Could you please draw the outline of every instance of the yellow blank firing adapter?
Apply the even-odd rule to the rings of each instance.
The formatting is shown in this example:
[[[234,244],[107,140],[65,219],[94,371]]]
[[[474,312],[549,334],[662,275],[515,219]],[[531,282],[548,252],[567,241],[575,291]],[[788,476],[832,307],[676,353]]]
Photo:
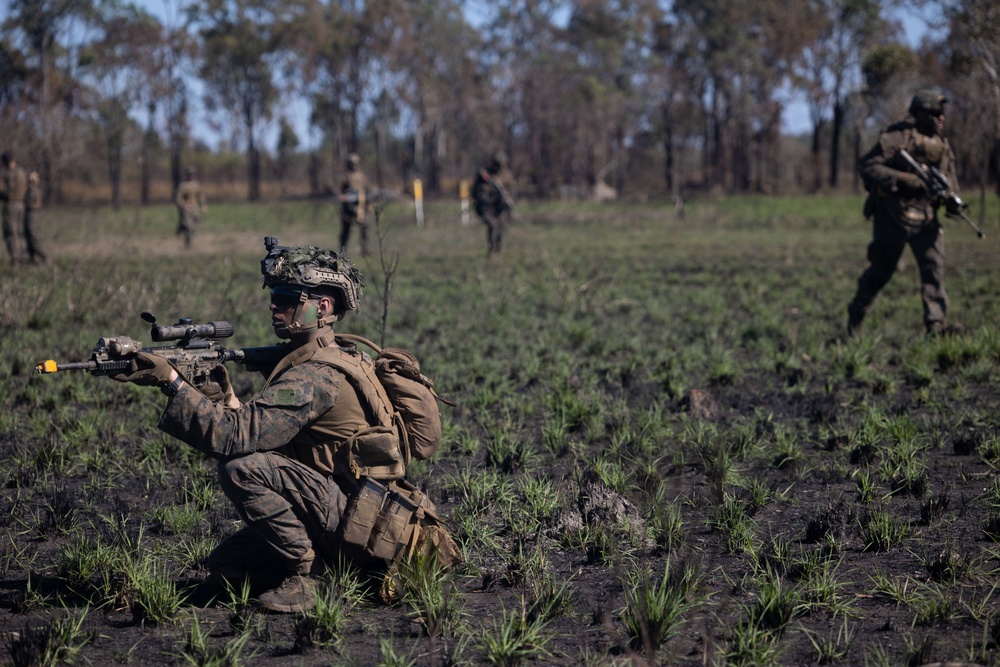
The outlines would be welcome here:
[[[36,373],[42,374],[47,373],[53,373],[58,371],[58,366],[55,360],[48,359],[38,363],[36,367]]]

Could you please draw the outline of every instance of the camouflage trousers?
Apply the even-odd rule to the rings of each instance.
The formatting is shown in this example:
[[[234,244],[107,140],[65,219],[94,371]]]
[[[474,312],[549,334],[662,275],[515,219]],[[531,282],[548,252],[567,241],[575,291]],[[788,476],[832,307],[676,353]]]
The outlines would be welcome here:
[[[37,227],[41,214],[39,210],[27,208],[24,213],[24,222],[23,227],[28,257],[32,261],[40,261],[44,262],[48,259],[46,253],[37,235]]]
[[[492,256],[500,252],[506,224],[506,214],[502,213],[498,214],[490,210],[477,211],[486,227],[486,232],[488,247],[488,254]]]
[[[255,573],[281,576],[298,572],[316,556],[317,561],[337,551],[335,537],[347,499],[334,481],[311,468],[283,455],[271,452],[257,452],[221,462],[218,469],[221,487],[247,526],[222,542],[208,557],[209,571],[215,572],[223,569],[241,571],[254,578]]]
[[[945,256],[943,230],[938,223],[915,232],[909,232],[890,220],[875,214],[873,239],[868,249],[869,266],[859,278],[857,291],[849,307],[851,319],[860,322],[868,312],[876,296],[893,275],[905,246],[909,245],[913,252],[920,274],[924,325],[929,330],[942,326],[946,319],[948,300],[944,285]]]
[[[2,230],[5,244],[11,260],[15,264],[21,262],[26,258],[24,245],[23,232],[24,202],[19,201],[8,201],[3,204],[2,213]]]
[[[199,225],[200,221],[200,215],[195,211],[181,209],[179,213],[179,220],[176,235],[183,235],[184,239],[185,247],[190,247],[193,236]]]
[[[369,232],[367,222],[360,222],[355,218],[344,216],[341,221],[340,250],[346,251],[349,240],[352,227],[356,225],[359,229],[360,238],[361,256],[368,256],[368,248]]]

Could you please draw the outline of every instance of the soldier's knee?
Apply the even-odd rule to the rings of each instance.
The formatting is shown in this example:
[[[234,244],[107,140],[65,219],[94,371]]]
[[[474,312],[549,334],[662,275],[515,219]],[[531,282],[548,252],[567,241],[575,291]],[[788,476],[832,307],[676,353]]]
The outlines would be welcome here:
[[[259,479],[259,472],[267,465],[266,456],[262,453],[256,452],[247,455],[221,461],[218,467],[218,472],[220,487],[227,496],[232,497],[233,493],[244,489],[249,485],[255,485],[255,480]]]

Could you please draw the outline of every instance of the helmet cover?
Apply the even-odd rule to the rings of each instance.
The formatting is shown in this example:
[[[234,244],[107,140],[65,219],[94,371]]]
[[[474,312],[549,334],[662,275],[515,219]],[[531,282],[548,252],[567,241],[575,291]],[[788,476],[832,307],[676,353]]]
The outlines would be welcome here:
[[[308,292],[318,288],[330,288],[342,296],[341,302],[345,310],[356,310],[363,285],[361,272],[352,265],[347,258],[335,251],[312,246],[279,247],[277,237],[266,237],[265,243],[268,253],[261,261],[261,272],[263,276],[263,286],[268,288],[281,285],[292,285]]]
[[[944,112],[944,104],[948,102],[946,96],[935,90],[924,89],[926,90],[919,90],[914,94],[909,108],[909,112],[924,111],[931,114],[940,114]]]

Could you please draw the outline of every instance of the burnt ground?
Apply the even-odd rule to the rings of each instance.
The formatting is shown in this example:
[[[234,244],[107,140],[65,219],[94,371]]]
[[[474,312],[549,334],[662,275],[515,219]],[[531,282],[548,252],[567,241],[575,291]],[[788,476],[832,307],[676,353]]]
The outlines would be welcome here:
[[[943,661],[1000,665],[1000,597],[994,592],[1000,567],[1000,419],[996,412],[1000,339],[995,332],[995,259],[983,249],[953,283],[969,332],[929,344],[919,337],[914,283],[895,277],[864,344],[835,340],[851,284],[829,268],[861,260],[865,230],[845,241],[840,258],[816,248],[792,264],[781,229],[765,240],[701,241],[720,217],[709,211],[698,224],[648,226],[668,237],[601,264],[606,279],[595,280],[591,248],[575,242],[611,243],[604,221],[568,227],[547,243],[525,235],[520,251],[567,247],[541,282],[525,278],[519,264],[482,273],[479,228],[463,263],[443,250],[407,270],[421,279],[396,319],[434,366],[431,373],[460,405],[446,411],[446,440],[435,459],[412,467],[413,479],[435,500],[468,558],[446,581],[453,596],[443,632],[430,638],[428,620],[404,603],[383,604],[374,593],[350,606],[333,646],[319,646],[306,618],[227,608],[204,585],[204,555],[237,527],[236,516],[216,486],[213,465],[153,427],[164,399],[155,391],[84,377],[32,378],[30,369],[40,353],[73,358],[100,334],[131,331],[138,311],[225,314],[248,324],[259,320],[258,256],[219,268],[228,292],[205,304],[185,296],[205,290],[210,263],[201,258],[158,264],[164,287],[145,289],[142,268],[95,262],[34,286],[4,274],[0,399],[0,664],[46,664],[41,649],[60,623],[83,616],[76,661],[93,664],[412,665],[489,664],[487,643],[503,639],[502,619],[529,618],[546,595],[560,604],[534,641],[523,641],[506,664],[811,665],[924,665]],[[690,573],[677,623],[656,651],[629,637],[627,598],[643,584],[635,575],[647,566],[657,584],[669,564],[672,588],[682,572]],[[65,565],[110,552],[159,564],[187,599],[164,620],[145,618],[117,562],[74,574]],[[522,486],[529,479],[547,480],[558,492],[555,512],[531,517]],[[43,290],[73,278],[101,286],[66,293]],[[186,658],[194,629],[203,634],[210,653]],[[166,520],[164,508],[180,512],[197,508],[183,528]],[[431,248],[457,234],[445,229],[419,242]],[[804,309],[796,328],[771,313],[790,311]],[[39,315],[24,312],[23,303],[53,304]],[[782,288],[760,291],[760,275]],[[243,397],[253,388],[233,375]],[[89,291],[101,304],[79,303]],[[544,252],[529,265],[546,267]]]
[[[799,423],[796,460],[779,462],[766,450],[744,457],[737,466],[739,475],[773,491],[769,502],[749,508],[757,547],[749,551],[734,549],[718,524],[719,488],[702,458],[679,443],[662,442],[664,450],[676,453],[660,466],[665,500],[675,500],[685,521],[684,544],[664,546],[651,539],[620,536],[622,544],[597,549],[567,544],[560,520],[548,521],[531,538],[499,539],[506,549],[542,547],[551,580],[570,583],[571,604],[546,627],[545,650],[525,664],[649,664],[640,646],[630,644],[621,622],[627,565],[648,562],[659,573],[668,560],[675,569],[689,564],[701,577],[677,634],[660,648],[655,664],[920,664],[949,660],[997,663],[994,587],[1000,558],[989,533],[997,496],[991,493],[998,434],[996,422],[969,420],[967,405],[996,405],[995,388],[983,386],[962,405],[927,404],[917,391],[899,390],[886,405],[886,414],[905,415],[925,425],[922,455],[927,474],[914,486],[893,491],[891,483],[880,483],[877,500],[866,503],[859,498],[858,471],[885,455],[886,442],[867,446],[846,425],[858,418],[850,404],[870,388],[843,382],[836,391],[768,391],[749,382],[718,385],[665,403],[670,418],[719,429],[752,412],[748,395],[770,412],[752,418],[762,441],[785,423]],[[58,573],[59,553],[81,529],[111,541],[112,523],[134,538],[145,522],[144,548],[168,549],[180,539],[151,519],[153,508],[174,503],[187,480],[177,474],[155,486],[125,471],[104,489],[93,472],[77,467],[59,480],[24,466],[9,469],[4,502],[0,624],[10,664],[33,664],[17,657],[25,636],[56,618],[88,609],[83,629],[90,637],[80,654],[92,664],[181,664],[192,611],[216,648],[231,642],[250,621],[213,600],[196,565],[175,580],[188,597],[176,622],[138,624],[125,603],[93,606]],[[487,553],[472,547],[470,561],[451,577],[467,628],[432,641],[408,606],[378,603],[375,596],[352,608],[337,647],[303,647],[301,618],[281,615],[251,615],[254,630],[241,654],[245,664],[378,664],[381,639],[391,639],[399,655],[411,654],[415,664],[481,664],[486,658],[478,644],[505,610],[519,610],[532,589],[513,575],[502,551]],[[789,590],[806,590],[802,566],[809,555],[832,564],[835,604],[799,604],[764,643],[774,650],[736,648],[738,630],[746,627],[761,596],[764,563]],[[882,507],[906,529],[904,540],[883,550],[872,549],[861,531],[867,515]],[[15,428],[2,435],[3,460],[23,460],[27,449],[41,462],[46,447]],[[219,498],[193,532],[217,539],[233,529],[235,516]],[[594,493],[556,460],[548,468],[564,489],[567,506],[581,505]],[[425,485],[447,515],[456,508],[456,493],[429,482]],[[422,477],[441,480],[456,465],[446,456]],[[827,640],[840,649],[836,659],[822,660],[816,644]],[[793,557],[782,561],[775,553],[775,536],[783,537]],[[168,464],[184,461],[182,449],[165,448]],[[633,385],[633,399],[656,389],[639,381]],[[902,595],[886,591],[885,581],[899,583]],[[209,462],[196,462],[206,477],[213,475]],[[734,497],[749,497],[735,485],[726,489]]]

